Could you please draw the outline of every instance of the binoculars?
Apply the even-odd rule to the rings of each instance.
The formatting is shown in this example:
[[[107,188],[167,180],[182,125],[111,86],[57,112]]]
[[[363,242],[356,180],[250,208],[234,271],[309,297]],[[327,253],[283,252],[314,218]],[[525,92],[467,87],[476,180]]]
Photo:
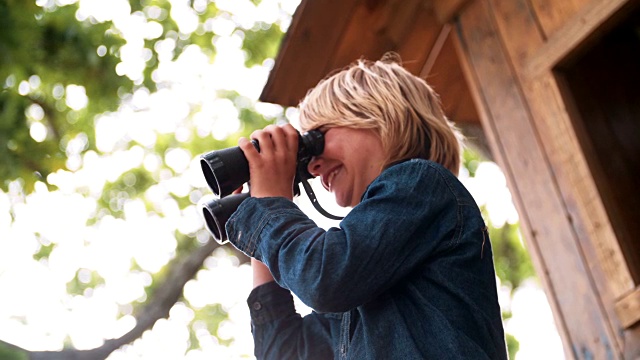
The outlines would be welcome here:
[[[249,197],[250,193],[231,194],[237,189],[250,180],[248,161],[239,147],[233,147],[220,150],[212,151],[201,156],[200,161],[203,174],[208,185],[216,197],[212,200],[203,202],[202,209],[203,215],[207,229],[219,244],[223,244],[228,241],[225,226],[226,222],[244,200]],[[299,136],[295,185],[302,182],[308,194],[310,189],[306,181],[314,177],[308,172],[307,167],[312,158],[321,154],[324,149],[324,135],[319,131],[313,130]],[[251,143],[260,151],[259,144],[255,139]],[[296,186],[296,195],[300,194]],[[314,195],[312,202],[316,199]]]

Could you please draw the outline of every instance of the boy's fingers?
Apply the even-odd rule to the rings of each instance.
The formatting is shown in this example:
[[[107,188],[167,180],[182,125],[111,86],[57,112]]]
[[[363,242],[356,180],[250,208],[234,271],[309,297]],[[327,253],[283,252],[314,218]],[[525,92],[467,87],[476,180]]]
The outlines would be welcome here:
[[[238,145],[239,147],[243,152],[245,156],[248,160],[253,159],[259,155],[257,150],[251,142],[247,138],[243,137],[241,137],[238,141]]]
[[[271,134],[265,130],[259,130],[252,133],[251,138],[258,141],[260,150],[260,152],[268,154],[272,152],[274,148],[274,145]]]
[[[298,132],[293,126],[289,124],[285,124],[282,128],[283,132],[284,132],[286,137],[287,147],[290,151],[297,151],[299,145],[298,144],[299,139],[298,138]]]

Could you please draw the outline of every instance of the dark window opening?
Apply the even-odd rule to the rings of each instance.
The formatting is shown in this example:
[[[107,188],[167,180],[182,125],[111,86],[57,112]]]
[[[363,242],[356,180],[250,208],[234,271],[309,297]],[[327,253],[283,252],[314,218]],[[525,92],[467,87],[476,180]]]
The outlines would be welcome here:
[[[568,61],[559,66],[556,73],[564,88],[565,96],[579,140],[617,237],[635,284],[640,284],[640,11],[635,10],[627,13],[620,23],[596,41],[591,41]]]

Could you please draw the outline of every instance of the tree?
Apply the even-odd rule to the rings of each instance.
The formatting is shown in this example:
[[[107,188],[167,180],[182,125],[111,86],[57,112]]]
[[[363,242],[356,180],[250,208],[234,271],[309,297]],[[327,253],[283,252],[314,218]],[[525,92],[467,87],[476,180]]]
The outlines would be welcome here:
[[[114,76],[113,71],[118,61],[117,52],[124,40],[112,32],[108,23],[93,24],[75,21],[75,10],[72,6],[41,8],[35,2],[11,0],[0,1],[0,47],[2,55],[0,59],[0,78],[3,82],[0,98],[0,120],[2,144],[7,144],[0,154],[0,178],[5,179],[0,186],[6,192],[9,180],[21,178],[26,191],[32,191],[34,182],[44,180],[48,174],[65,167],[66,157],[65,148],[69,141],[81,133],[90,136],[93,118],[96,114],[117,108],[118,102],[117,90],[130,92],[133,84],[124,77]],[[71,97],[65,97],[65,93],[76,92],[80,99],[74,103]],[[100,57],[97,51],[101,45],[110,52]],[[93,100],[85,105],[81,103],[87,97]],[[93,139],[88,139],[88,144],[94,143]]]
[[[77,229],[125,223],[128,204],[141,204],[145,218],[164,225],[171,211],[195,213],[199,199],[206,191],[201,184],[189,184],[186,190],[162,191],[159,201],[172,209],[163,209],[149,196],[162,180],[181,177],[187,155],[191,163],[200,153],[236,145],[238,137],[283,117],[283,110],[276,107],[267,116],[256,110],[256,97],[236,86],[220,84],[198,98],[171,99],[181,87],[203,85],[181,83],[185,78],[203,76],[195,73],[184,75],[195,62],[207,71],[214,71],[218,47],[236,46],[237,66],[251,74],[266,74],[269,59],[274,57],[291,11],[275,1],[236,1],[219,8],[215,2],[203,1],[172,2],[167,0],[114,1],[102,2],[0,0],[0,131],[0,194],[9,199],[7,224],[11,230],[1,242],[16,241],[16,230],[22,217],[17,208],[32,200],[38,192],[63,199],[80,198],[92,204]],[[218,245],[197,224],[184,231],[167,226],[166,235],[175,248],[155,272],[135,257],[129,257],[129,270],[152,278],[142,296],[133,301],[135,324],[127,332],[92,349],[76,350],[68,338],[61,351],[31,351],[0,341],[1,358],[60,359],[90,359],[105,358],[116,349],[138,338],[159,319],[168,317],[171,309],[182,297],[185,284],[194,277]],[[89,296],[108,286],[105,274],[90,265],[84,268],[77,266],[66,286],[69,299]],[[24,235],[38,240],[31,255],[34,261],[45,266],[66,246],[65,234],[54,234],[35,223]],[[144,134],[135,134],[140,128],[132,127],[119,133],[118,128],[130,121],[142,123],[159,114],[153,105],[171,105],[169,116]],[[227,315],[223,308],[194,308],[194,319],[205,318],[212,335]],[[96,175],[96,164],[130,158],[135,152],[145,159],[128,166],[114,167],[107,176]],[[98,178],[97,185],[81,184],[67,189],[59,178],[91,173]],[[81,249],[91,246],[95,238],[79,235]],[[231,117],[215,119],[215,111],[221,111]],[[197,348],[199,342],[191,329],[192,347]],[[213,137],[209,125],[220,130]],[[57,209],[43,209],[47,217]],[[251,16],[240,16],[240,11],[249,11]],[[118,318],[130,310],[118,310]]]

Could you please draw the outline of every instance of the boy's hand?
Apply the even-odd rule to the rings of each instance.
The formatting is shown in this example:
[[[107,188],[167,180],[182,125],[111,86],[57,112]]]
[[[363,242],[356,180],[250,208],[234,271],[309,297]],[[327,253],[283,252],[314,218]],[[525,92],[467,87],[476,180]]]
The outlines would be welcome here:
[[[289,124],[281,126],[270,125],[261,130],[253,131],[251,138],[258,141],[260,150],[259,153],[247,138],[241,138],[238,143],[249,163],[250,175],[250,191],[252,197],[283,197],[293,200],[293,184],[296,173],[296,167],[298,144],[298,132]]]

